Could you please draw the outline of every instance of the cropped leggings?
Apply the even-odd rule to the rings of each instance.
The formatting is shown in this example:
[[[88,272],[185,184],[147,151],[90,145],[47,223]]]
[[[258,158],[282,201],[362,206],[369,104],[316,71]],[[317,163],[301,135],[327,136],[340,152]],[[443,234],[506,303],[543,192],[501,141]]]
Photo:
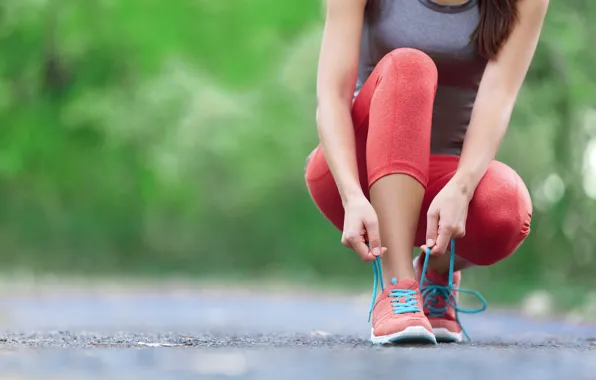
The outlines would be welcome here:
[[[424,186],[425,190],[415,241],[416,246],[424,245],[426,236],[426,216],[430,203],[456,172],[459,156],[430,155],[431,128],[433,105],[437,84],[437,70],[432,59],[422,52],[412,49],[396,49],[381,60],[364,85],[353,104],[352,117],[355,130],[357,160],[361,186],[368,198],[370,186],[384,176],[395,174],[405,174],[414,178]],[[469,205],[465,237],[457,240],[456,245],[457,255],[476,265],[491,265],[511,255],[529,234],[532,206],[528,190],[516,172],[505,164],[493,161],[479,184]],[[305,174],[308,190],[315,204],[325,217],[341,230],[343,225],[344,211],[338,190],[320,145],[309,156]]]

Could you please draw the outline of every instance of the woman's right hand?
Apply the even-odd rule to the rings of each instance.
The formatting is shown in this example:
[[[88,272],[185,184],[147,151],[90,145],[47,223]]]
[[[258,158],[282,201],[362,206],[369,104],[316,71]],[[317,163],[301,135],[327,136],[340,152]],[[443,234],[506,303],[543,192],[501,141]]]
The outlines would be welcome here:
[[[319,136],[325,157],[341,196],[345,214],[342,243],[357,252],[363,261],[370,262],[382,254],[384,250],[381,246],[376,212],[361,190],[356,157],[354,129],[351,113],[354,91],[357,75],[364,15],[367,0],[326,0],[326,18],[317,73],[317,112],[316,117]]]
[[[379,227],[377,215],[373,207],[366,197],[362,195],[363,196],[347,201],[344,207],[345,212],[342,239],[343,245],[354,250],[364,262],[371,262],[386,252],[387,248],[381,246]],[[369,245],[365,244],[368,240]]]

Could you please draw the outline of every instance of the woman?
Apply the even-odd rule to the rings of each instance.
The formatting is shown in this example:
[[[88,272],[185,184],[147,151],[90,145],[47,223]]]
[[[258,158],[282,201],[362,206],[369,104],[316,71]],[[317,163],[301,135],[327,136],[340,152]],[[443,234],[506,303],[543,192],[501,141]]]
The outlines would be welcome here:
[[[327,0],[326,22],[318,70],[318,99],[317,120],[320,144],[309,156],[306,171],[308,189],[319,210],[343,233],[342,243],[356,252],[364,262],[374,261],[375,275],[380,272],[375,265],[382,256],[381,292],[372,305],[372,343],[384,343],[412,340],[431,342],[461,341],[465,334],[457,318],[454,289],[458,289],[463,269],[476,265],[491,265],[511,255],[529,234],[532,207],[528,190],[514,170],[494,160],[499,145],[506,131],[515,101],[534,54],[548,5],[548,0]],[[412,249],[415,245],[422,248],[421,258],[412,263]],[[457,237],[457,254],[451,243]]]

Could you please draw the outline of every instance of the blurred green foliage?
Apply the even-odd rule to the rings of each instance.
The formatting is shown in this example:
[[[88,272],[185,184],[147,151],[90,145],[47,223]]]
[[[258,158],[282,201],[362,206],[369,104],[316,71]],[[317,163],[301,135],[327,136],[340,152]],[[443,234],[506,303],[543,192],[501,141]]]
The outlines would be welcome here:
[[[370,269],[339,244],[340,234],[317,212],[305,189],[303,175],[305,159],[317,142],[314,120],[316,65],[323,21],[323,5],[317,0],[275,2],[263,0],[242,1],[180,0],[169,2],[150,0],[4,0],[0,5],[0,115],[2,121],[0,159],[0,194],[4,203],[0,211],[0,260],[7,272],[20,267],[42,272],[85,273],[298,276],[303,279],[330,278],[368,279]],[[490,284],[493,279],[546,281],[553,284],[591,279],[595,269],[596,185],[596,115],[594,110],[596,50],[592,48],[596,3],[591,1],[552,1],[543,36],[499,158],[516,169],[529,185],[535,204],[532,235],[514,257],[492,268],[478,270],[475,278]]]

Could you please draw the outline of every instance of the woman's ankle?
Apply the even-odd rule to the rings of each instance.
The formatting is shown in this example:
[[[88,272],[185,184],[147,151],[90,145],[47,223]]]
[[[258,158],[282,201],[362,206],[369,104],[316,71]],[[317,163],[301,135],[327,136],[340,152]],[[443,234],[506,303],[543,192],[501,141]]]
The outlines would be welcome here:
[[[451,252],[447,251],[442,255],[434,255],[429,258],[428,268],[435,271],[440,274],[448,274],[450,269]],[[458,271],[466,269],[474,266],[475,265],[466,260],[456,255],[454,263],[454,271]]]
[[[416,279],[415,271],[411,260],[397,265],[389,265],[385,264],[383,265],[384,281],[385,284],[391,284],[391,280],[394,278],[399,281],[406,279]]]

